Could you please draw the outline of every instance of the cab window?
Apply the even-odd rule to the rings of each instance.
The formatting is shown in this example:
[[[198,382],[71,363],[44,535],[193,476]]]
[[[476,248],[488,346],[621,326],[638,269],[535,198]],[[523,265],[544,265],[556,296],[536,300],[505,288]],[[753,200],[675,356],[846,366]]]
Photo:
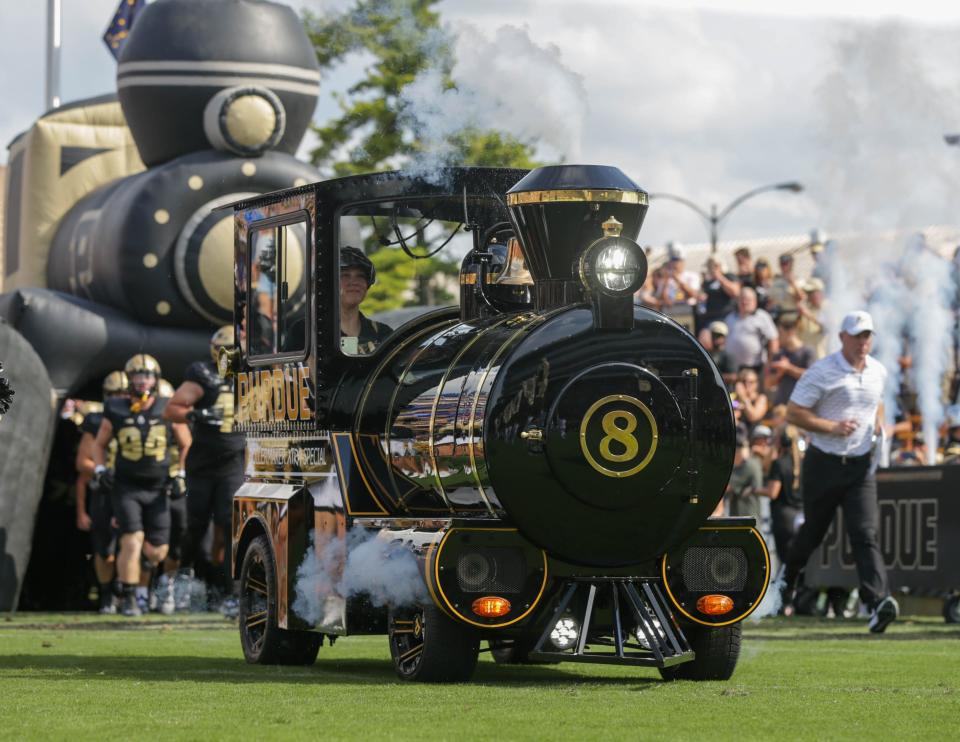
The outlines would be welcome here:
[[[463,230],[463,201],[461,197],[388,201],[353,205],[343,210],[338,221],[339,244],[338,261],[340,280],[339,306],[340,348],[345,355],[360,356],[373,354],[401,325],[428,311],[457,304],[459,297],[459,263],[472,246],[471,235]]]
[[[249,254],[250,298],[248,312],[248,351],[250,357],[303,354],[306,348],[307,307],[305,287],[308,225],[303,217],[296,221],[251,226],[249,235]]]

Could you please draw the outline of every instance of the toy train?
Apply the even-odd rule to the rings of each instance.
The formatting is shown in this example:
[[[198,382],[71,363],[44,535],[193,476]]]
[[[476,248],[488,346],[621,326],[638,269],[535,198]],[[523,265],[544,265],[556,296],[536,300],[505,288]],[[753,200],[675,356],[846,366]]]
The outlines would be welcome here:
[[[688,332],[661,314],[633,306],[632,295],[646,277],[645,257],[635,241],[647,208],[647,194],[615,167],[555,166],[532,171],[456,167],[429,175],[386,173],[326,181],[235,203],[235,318],[238,346],[221,356],[221,371],[235,376],[237,427],[247,432],[247,480],[234,498],[234,571],[241,584],[240,634],[245,658],[252,663],[308,664],[314,662],[323,639],[355,634],[387,634],[396,674],[409,681],[460,681],[471,677],[484,639],[498,662],[594,662],[657,667],[664,678],[727,679],[738,661],[741,621],[759,606],[769,583],[769,554],[751,519],[709,517],[723,495],[732,466],[736,434],[728,394],[710,358]],[[433,311],[399,327],[364,354],[342,329],[340,258],[346,221],[359,219],[373,245],[391,245],[415,259],[431,229],[440,243],[466,233],[473,237],[461,267],[461,306]],[[286,284],[303,271],[309,291],[296,297]]]

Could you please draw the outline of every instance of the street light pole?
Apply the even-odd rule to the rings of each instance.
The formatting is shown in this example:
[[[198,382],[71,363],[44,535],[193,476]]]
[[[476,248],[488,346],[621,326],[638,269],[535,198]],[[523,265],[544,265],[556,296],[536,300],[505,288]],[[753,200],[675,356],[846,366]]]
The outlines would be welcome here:
[[[675,201],[684,205],[696,212],[708,225],[710,238],[711,254],[715,254],[717,249],[720,224],[728,217],[731,212],[745,201],[759,194],[770,191],[783,190],[799,193],[803,190],[803,186],[797,182],[786,182],[758,187],[746,192],[737,197],[719,211],[716,204],[711,204],[709,212],[688,199],[668,193],[649,193],[649,199],[663,199]]]

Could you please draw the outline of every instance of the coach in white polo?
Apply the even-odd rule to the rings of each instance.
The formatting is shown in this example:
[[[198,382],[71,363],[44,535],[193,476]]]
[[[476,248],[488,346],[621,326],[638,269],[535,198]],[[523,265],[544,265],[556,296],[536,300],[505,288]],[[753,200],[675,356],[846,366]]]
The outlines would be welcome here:
[[[787,421],[810,432],[810,445],[803,461],[802,480],[805,521],[790,547],[784,568],[786,595],[790,597],[809,558],[821,542],[835,516],[838,507],[842,508],[859,576],[861,598],[871,610],[869,629],[875,633],[882,632],[898,615],[898,603],[889,595],[885,568],[878,544],[878,510],[876,484],[871,465],[873,438],[882,423],[882,399],[887,373],[882,364],[870,356],[874,333],[873,320],[866,311],[854,311],[844,317],[840,331],[841,349],[813,364],[798,380],[788,403]]]

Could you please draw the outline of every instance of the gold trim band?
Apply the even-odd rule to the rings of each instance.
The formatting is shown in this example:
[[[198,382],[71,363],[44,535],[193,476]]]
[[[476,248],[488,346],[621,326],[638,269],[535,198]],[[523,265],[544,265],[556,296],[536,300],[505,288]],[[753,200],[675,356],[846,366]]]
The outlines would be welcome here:
[[[507,206],[564,202],[596,202],[638,204],[648,205],[648,195],[642,191],[602,190],[585,189],[566,189],[562,190],[551,190],[507,193]]]

